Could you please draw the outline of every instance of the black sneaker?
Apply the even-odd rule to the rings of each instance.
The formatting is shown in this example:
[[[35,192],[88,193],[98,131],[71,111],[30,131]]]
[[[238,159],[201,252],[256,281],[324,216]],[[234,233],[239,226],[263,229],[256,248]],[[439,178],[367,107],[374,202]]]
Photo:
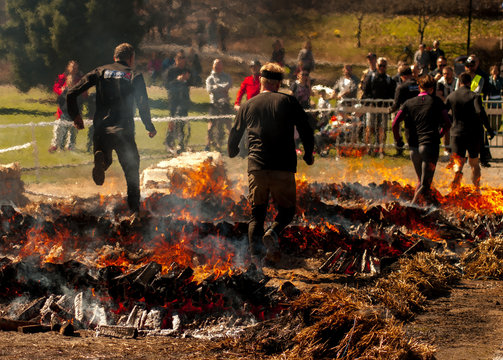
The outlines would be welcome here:
[[[94,166],[92,172],[92,177],[96,185],[100,186],[103,185],[105,178],[105,157],[103,152],[101,151],[96,151],[94,157]]]
[[[485,168],[487,168],[491,167],[491,164],[488,162],[481,162],[480,165]]]

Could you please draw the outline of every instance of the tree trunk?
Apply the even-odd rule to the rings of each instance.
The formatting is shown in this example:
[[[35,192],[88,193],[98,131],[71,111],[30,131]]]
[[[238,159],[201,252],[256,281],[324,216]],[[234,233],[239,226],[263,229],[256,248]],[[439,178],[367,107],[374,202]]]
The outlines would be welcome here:
[[[357,30],[356,34],[357,44],[357,48],[360,48],[361,46],[361,40],[362,28],[362,24],[364,16],[364,14],[358,14],[357,17]]]

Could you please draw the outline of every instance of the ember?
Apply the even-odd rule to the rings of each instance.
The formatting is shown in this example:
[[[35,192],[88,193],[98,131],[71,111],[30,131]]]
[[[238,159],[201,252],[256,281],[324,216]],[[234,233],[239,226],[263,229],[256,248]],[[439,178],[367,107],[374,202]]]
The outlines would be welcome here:
[[[97,329],[99,334],[108,336],[131,337],[151,331],[160,334],[181,334],[215,318],[227,318],[226,323],[244,325],[274,317],[287,307],[293,292],[266,286],[269,278],[250,264],[247,254],[247,222],[249,208],[245,198],[232,198],[224,175],[219,175],[203,176],[201,182],[211,182],[215,177],[224,185],[219,187],[209,184],[204,189],[195,185],[191,196],[172,181],[169,193],[153,193],[143,201],[142,208],[150,210],[150,216],[132,223],[124,217],[125,204],[122,198],[113,196],[101,198],[103,206],[97,206],[95,199],[47,204],[32,204],[20,211],[9,205],[1,206],[0,280],[3,303],[11,321],[29,321],[46,326],[60,325],[61,329],[71,320],[73,327]],[[434,193],[441,208],[410,206],[414,188],[395,182],[384,182],[378,185],[310,183],[306,179],[298,184],[298,217],[280,238],[280,247],[285,256],[319,259],[318,272],[356,277],[377,276],[398,260],[419,252],[434,249],[459,252],[503,231],[502,209],[497,201],[502,195],[501,190],[483,189],[480,194],[463,187],[453,194]],[[73,333],[67,324],[64,331]]]

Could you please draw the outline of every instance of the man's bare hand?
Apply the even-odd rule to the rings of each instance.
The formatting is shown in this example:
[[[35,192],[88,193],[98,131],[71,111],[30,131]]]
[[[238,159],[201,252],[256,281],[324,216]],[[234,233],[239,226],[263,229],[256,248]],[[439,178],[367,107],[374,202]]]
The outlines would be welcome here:
[[[234,107],[235,111],[239,111],[240,107],[240,105],[236,105],[238,104],[234,105]]]
[[[74,118],[74,127],[80,130],[84,129],[84,125],[83,120],[80,114]]]
[[[157,131],[155,130],[153,131],[148,132],[148,136],[151,138],[153,138],[157,133]]]

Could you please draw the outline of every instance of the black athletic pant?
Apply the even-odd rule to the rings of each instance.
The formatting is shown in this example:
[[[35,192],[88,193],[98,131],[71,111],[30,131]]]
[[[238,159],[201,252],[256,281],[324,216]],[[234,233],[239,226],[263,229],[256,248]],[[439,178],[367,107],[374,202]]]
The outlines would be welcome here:
[[[431,185],[439,155],[439,144],[423,144],[416,148],[410,148],[410,156],[419,180],[419,185],[417,188],[412,202],[415,203],[419,195],[427,197],[430,192]]]
[[[103,131],[94,131],[94,153],[101,150],[104,154],[105,160],[105,170],[112,164],[112,152],[114,149],[125,175],[127,186],[127,199],[129,207],[132,211],[138,211],[140,207],[139,164],[140,160],[137,146],[135,142],[134,133],[128,134],[121,130],[115,133],[110,134]]]

